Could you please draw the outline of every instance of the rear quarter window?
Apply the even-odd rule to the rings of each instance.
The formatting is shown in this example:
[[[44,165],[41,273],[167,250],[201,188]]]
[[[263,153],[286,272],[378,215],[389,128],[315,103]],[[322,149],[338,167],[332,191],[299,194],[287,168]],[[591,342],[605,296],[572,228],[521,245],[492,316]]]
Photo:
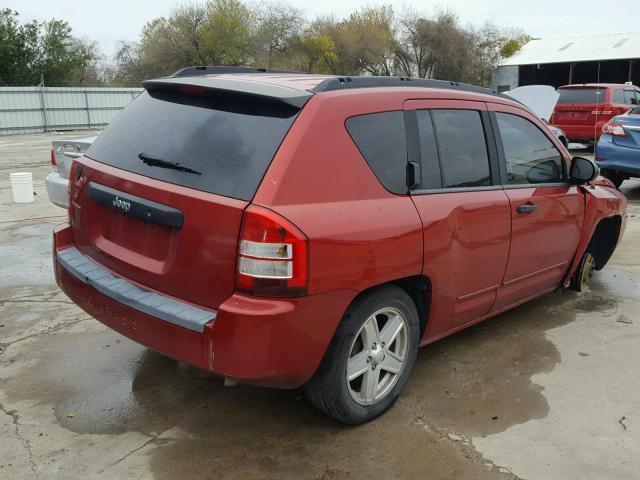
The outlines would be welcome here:
[[[399,111],[392,111],[363,115],[349,118],[345,124],[349,134],[372,170],[378,179],[387,190],[399,194],[407,193],[406,173],[407,163],[407,153],[404,120],[403,113]]]
[[[244,98],[204,97],[167,92],[146,91],[137,97],[98,137],[86,154],[90,158],[102,163],[131,172],[174,184],[238,199],[249,200],[253,197],[267,168],[296,117],[298,110],[290,107],[258,102]],[[147,164],[142,158],[152,158],[176,164],[199,173],[181,171]]]

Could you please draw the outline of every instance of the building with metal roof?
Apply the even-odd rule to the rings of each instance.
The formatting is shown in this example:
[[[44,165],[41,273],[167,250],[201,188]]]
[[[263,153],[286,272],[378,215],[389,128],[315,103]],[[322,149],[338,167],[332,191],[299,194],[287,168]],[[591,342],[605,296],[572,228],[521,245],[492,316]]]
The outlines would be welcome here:
[[[499,91],[507,91],[519,86],[538,84],[557,86],[578,83],[623,83],[631,81],[636,85],[640,84],[640,32],[632,33],[602,34],[535,39],[524,45],[521,50],[511,57],[504,59],[500,66],[493,72],[492,87]]]

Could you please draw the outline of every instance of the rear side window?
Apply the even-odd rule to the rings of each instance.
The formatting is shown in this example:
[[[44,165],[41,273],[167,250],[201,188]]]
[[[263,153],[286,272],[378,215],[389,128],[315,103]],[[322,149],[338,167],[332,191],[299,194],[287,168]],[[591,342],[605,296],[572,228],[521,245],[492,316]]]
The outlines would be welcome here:
[[[249,200],[253,197],[268,166],[296,117],[298,110],[290,107],[252,101],[248,102],[243,98],[211,97],[184,95],[168,92],[146,91],[136,98],[93,143],[86,155],[94,160],[131,172],[174,184],[238,199]],[[178,168],[164,168],[172,164]]]
[[[563,169],[562,156],[548,137],[530,121],[520,116],[497,112],[496,117],[504,151],[507,170],[507,184],[515,185],[549,183],[563,182]]]
[[[618,89],[614,91],[613,99],[613,103],[619,104],[623,104],[626,103],[624,93],[623,95],[623,90]]]
[[[346,121],[346,127],[353,140],[375,175],[385,188],[394,193],[407,193],[406,173],[407,161],[406,139],[403,113],[399,111],[392,111],[352,117]]]
[[[453,188],[487,186],[491,184],[488,152],[480,112],[473,110],[432,110],[433,119],[439,148],[443,188]]]
[[[557,103],[562,104],[589,104],[604,103],[606,90],[601,88],[560,88],[558,91],[560,95]]]

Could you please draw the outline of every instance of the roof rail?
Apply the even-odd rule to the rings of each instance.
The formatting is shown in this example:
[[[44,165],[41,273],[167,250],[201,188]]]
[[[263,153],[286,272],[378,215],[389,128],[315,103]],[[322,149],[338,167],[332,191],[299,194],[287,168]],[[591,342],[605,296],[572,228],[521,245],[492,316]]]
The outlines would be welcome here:
[[[242,66],[191,66],[180,69],[168,77],[188,77],[214,74],[253,73],[303,73],[305,72],[300,72],[285,70],[254,67]]]
[[[338,77],[326,79],[310,90],[316,93],[345,89],[380,87],[416,87],[446,89],[493,95],[502,97],[503,95],[498,93],[494,90],[486,88],[462,83],[440,80],[406,77],[374,76],[356,76],[352,77]]]

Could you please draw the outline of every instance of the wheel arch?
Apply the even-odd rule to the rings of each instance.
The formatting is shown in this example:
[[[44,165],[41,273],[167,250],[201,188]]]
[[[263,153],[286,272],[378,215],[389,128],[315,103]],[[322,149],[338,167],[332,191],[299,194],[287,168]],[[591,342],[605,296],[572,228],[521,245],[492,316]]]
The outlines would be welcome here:
[[[427,325],[431,309],[432,291],[432,284],[430,278],[424,275],[414,275],[393,280],[371,286],[366,289],[359,292],[350,305],[367,295],[371,294],[371,292],[387,285],[393,285],[403,290],[411,297],[417,309],[420,325],[420,339],[422,338]]]
[[[620,236],[622,225],[622,217],[619,215],[615,215],[600,220],[596,226],[588,245],[585,251],[589,251],[593,256],[596,264],[595,266],[596,270],[600,270],[606,265],[614,251]]]
[[[591,230],[591,234],[585,239],[581,243],[575,254],[571,267],[564,278],[563,285],[568,288],[572,278],[577,270],[583,255],[587,251],[591,252],[596,263],[595,270],[600,270],[606,265],[613,253],[623,232],[624,228],[623,215],[617,214],[600,219]]]

